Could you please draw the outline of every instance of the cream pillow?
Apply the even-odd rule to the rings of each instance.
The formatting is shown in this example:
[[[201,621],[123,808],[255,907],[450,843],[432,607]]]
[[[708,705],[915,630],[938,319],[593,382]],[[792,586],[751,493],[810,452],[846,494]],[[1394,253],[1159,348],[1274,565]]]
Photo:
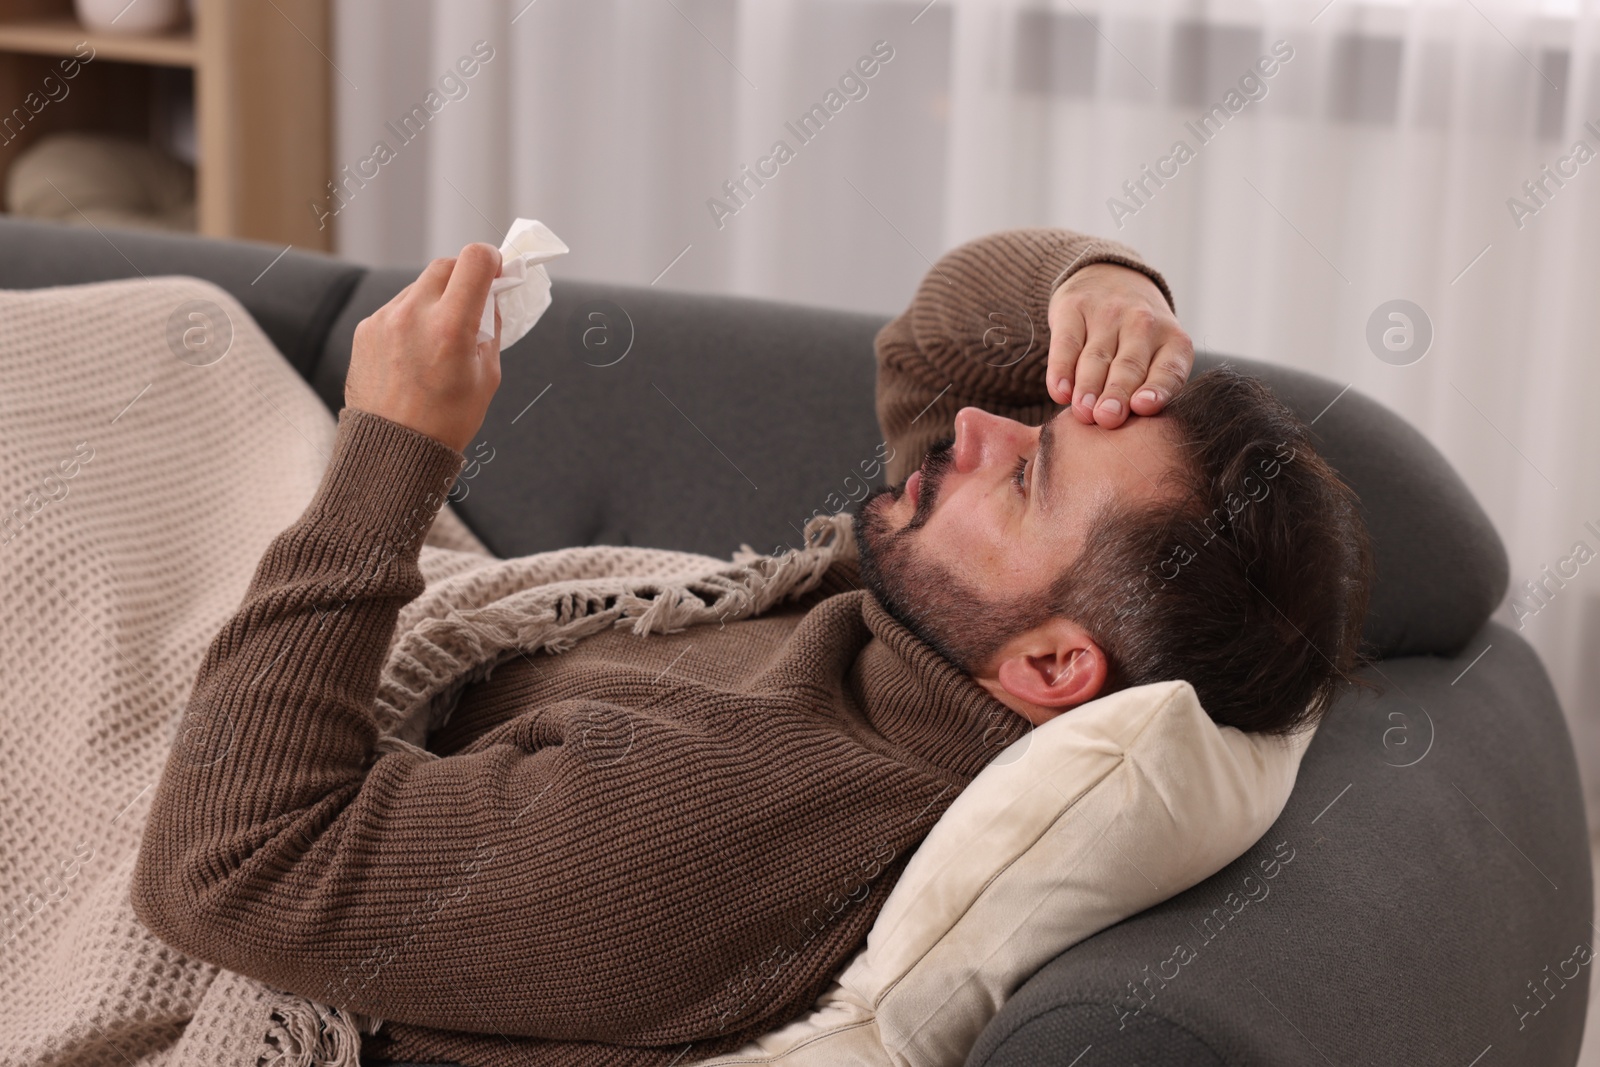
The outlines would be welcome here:
[[[1285,740],[1213,724],[1189,683],[1176,680],[1123,690],[1060,715],[1003,750],[953,802],[913,854],[859,952],[820,998],[811,1014],[701,1065],[757,1063],[799,1067],[961,1067],[978,1036],[1009,996],[1043,965],[1082,939],[1183,891],[1237,859],[1270,828],[1287,801],[1312,730]]]

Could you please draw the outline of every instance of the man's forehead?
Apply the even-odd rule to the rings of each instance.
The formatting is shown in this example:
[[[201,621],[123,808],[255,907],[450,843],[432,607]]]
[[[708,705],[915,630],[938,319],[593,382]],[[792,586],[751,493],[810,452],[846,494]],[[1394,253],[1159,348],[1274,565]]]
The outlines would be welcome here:
[[[1178,454],[1171,420],[1156,416],[1130,415],[1126,423],[1114,430],[1078,422],[1070,409],[1063,409],[1040,426],[1037,472],[1042,504],[1055,504],[1062,491],[1061,472],[1077,467],[1080,476],[1090,473],[1074,462],[1073,449],[1081,449],[1085,460],[1100,477],[1117,484],[1122,494],[1156,496],[1166,492],[1167,477],[1177,465]]]

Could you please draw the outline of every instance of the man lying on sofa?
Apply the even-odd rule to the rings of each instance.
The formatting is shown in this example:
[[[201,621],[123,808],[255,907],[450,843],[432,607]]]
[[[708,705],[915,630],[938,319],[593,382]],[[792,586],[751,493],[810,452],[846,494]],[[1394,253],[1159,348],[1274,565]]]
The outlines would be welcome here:
[[[1126,248],[1057,229],[997,233],[949,252],[877,340],[878,404],[894,485],[862,501],[855,524],[859,558],[846,553],[799,599],[727,626],[640,637],[619,628],[591,636],[563,655],[513,655],[467,689],[425,753],[375,751],[374,693],[399,608],[422,591],[418,545],[458,472],[500,380],[498,342],[477,345],[474,332],[499,256],[484,244],[433,264],[357,329],[332,461],[306,513],[270,544],[238,611],[209,647],[185,714],[185,736],[229,731],[229,758],[213,762],[168,758],[137,859],[132,904],[148,928],[181,951],[309,998],[385,1020],[367,1056],[476,1064],[661,1064],[730,1050],[803,1014],[856,950],[920,839],[998,750],[1053,717],[1120,687],[1187,678],[1217,722],[1277,733],[1316,719],[1355,662],[1371,566],[1354,496],[1312,449],[1306,428],[1259,383],[1224,370],[1186,381],[1193,357],[1161,277]],[[1035,324],[1038,348],[1026,358],[994,359],[991,310]],[[632,740],[624,759],[585,760],[581,734],[598,720],[624,726]],[[398,549],[345,600],[349,577],[385,539]]]

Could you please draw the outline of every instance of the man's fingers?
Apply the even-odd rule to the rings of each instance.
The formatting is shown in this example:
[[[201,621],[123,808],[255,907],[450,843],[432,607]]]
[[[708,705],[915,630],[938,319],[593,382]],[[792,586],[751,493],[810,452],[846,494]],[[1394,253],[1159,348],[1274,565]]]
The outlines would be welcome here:
[[[1099,398],[1095,403],[1094,414],[1097,424],[1108,429],[1120,426],[1130,413],[1130,397],[1133,391],[1144,383],[1156,344],[1155,338],[1156,320],[1149,311],[1132,310],[1123,316],[1116,357],[1108,373]]]
[[[1073,413],[1081,421],[1087,423],[1094,421],[1093,409],[1105,384],[1108,371],[1118,349],[1118,331],[1115,321],[1089,322],[1088,336],[1076,363],[1073,376]]]
[[[1067,311],[1060,323],[1052,323],[1046,374],[1047,390],[1052,400],[1064,406],[1071,403],[1075,368],[1086,338],[1086,324],[1081,314],[1075,308]]]
[[[440,257],[431,260],[414,282],[410,283],[403,292],[408,292],[436,301],[443,294],[456,262],[453,257]]]
[[[464,247],[456,260],[441,301],[453,319],[477,324],[480,320],[484,304],[489,295],[491,283],[499,271],[501,259],[498,249],[485,243],[477,242]]]
[[[1165,342],[1155,355],[1143,385],[1136,388],[1131,401],[1134,412],[1140,415],[1158,414],[1187,381],[1193,365],[1194,355],[1192,342],[1186,334],[1180,333]]]

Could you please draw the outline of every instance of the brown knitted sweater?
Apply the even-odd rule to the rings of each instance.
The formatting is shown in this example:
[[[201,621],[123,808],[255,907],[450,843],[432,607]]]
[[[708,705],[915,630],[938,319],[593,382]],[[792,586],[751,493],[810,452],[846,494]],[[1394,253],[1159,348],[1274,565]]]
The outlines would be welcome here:
[[[613,629],[559,656],[513,656],[469,689],[429,746],[442,760],[375,750],[374,694],[398,610],[424,588],[416,563],[422,537],[465,459],[458,451],[373,414],[345,408],[325,478],[305,512],[263,555],[240,609],[209,647],[185,714],[184,729],[227,740],[233,758],[215,763],[170,758],[157,790],[135,869],[132,903],[146,926],[180,951],[310,998],[385,1019],[364,1057],[484,1065],[669,1065],[728,1051],[805,1013],[856,950],[917,844],[993,754],[1026,731],[1028,724],[899,625],[859,586],[853,562],[837,562],[814,591],[763,616],[644,638]],[[1055,229],[996,233],[947,253],[923,281],[910,307],[878,334],[878,412],[892,456],[888,477],[900,481],[968,403],[1037,424],[1057,410],[1042,387],[1049,293],[1067,272],[1098,261],[1145,269],[1129,249]]]

